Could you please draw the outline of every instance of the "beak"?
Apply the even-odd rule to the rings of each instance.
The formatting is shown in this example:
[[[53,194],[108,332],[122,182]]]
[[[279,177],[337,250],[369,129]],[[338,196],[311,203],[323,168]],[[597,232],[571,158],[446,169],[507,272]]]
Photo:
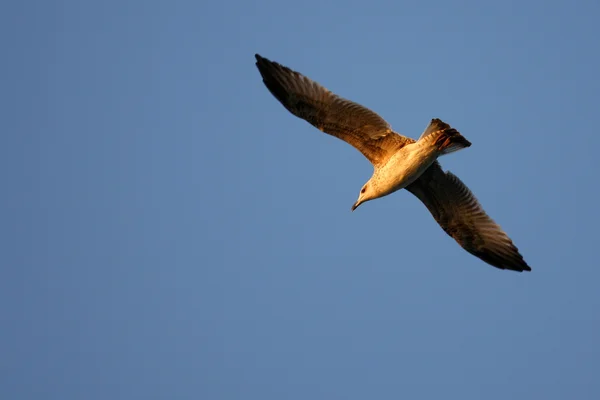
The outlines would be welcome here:
[[[357,208],[358,208],[359,205],[362,204],[360,201],[358,201],[352,206],[351,211],[353,211]]]

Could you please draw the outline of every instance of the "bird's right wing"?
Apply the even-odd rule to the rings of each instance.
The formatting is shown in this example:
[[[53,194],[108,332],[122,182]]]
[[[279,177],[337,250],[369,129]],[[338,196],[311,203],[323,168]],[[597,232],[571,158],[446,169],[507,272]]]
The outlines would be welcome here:
[[[483,209],[473,194],[461,180],[452,173],[443,171],[437,161],[431,166],[418,179],[406,188],[409,191],[422,201],[445,232],[456,240],[461,247],[494,267],[518,271],[530,271],[531,269],[524,260],[517,248],[501,227],[492,220]]]
[[[357,149],[375,165],[384,164],[393,153],[407,144],[413,143],[414,140],[400,135],[392,131],[391,126],[381,117],[376,113],[361,105],[345,99],[341,98],[317,83],[299,73],[277,63],[271,61],[256,54],[256,64],[266,86],[273,95],[286,109],[296,116],[305,120],[322,131],[345,141]]]

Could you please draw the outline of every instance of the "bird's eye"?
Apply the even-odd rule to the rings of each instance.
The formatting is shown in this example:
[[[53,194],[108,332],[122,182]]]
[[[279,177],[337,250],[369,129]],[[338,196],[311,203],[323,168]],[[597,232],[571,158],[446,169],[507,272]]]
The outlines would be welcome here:
[[[366,189],[366,187],[363,187],[361,191],[361,193],[365,193]]]

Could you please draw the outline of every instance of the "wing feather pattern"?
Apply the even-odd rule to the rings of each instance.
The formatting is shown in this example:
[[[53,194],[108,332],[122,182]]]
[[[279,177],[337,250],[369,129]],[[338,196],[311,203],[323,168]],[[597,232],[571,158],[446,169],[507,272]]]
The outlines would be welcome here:
[[[383,164],[399,149],[407,144],[413,143],[414,140],[400,135],[392,131],[391,126],[378,114],[361,105],[338,96],[317,83],[299,73],[277,63],[264,58],[256,54],[256,65],[263,78],[263,82],[275,98],[290,112],[300,118],[305,120],[322,131],[340,139],[348,143],[357,149],[375,165]]]
[[[458,244],[470,253],[496,268],[520,271],[532,271],[516,247],[501,227],[490,218],[483,209],[473,194],[461,180],[450,172],[444,172],[437,161],[416,181],[406,188],[424,203],[434,218],[447,234],[454,238]]]

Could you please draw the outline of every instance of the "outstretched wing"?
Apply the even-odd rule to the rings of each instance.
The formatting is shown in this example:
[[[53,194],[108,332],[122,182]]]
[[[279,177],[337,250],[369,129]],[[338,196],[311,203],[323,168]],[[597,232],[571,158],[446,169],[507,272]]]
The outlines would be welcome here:
[[[384,164],[393,153],[405,145],[415,141],[400,135],[392,131],[391,126],[381,117],[376,113],[361,105],[342,98],[336,95],[317,83],[299,73],[277,63],[271,61],[256,54],[256,65],[266,86],[273,95],[286,109],[296,116],[305,120],[322,131],[345,141],[357,149],[375,165]]]
[[[503,230],[485,212],[473,194],[461,180],[450,172],[444,172],[437,161],[417,180],[406,188],[413,194],[422,201],[445,232],[456,240],[467,251],[491,265],[498,268],[519,271],[530,271],[531,269],[524,260],[517,248]]]

